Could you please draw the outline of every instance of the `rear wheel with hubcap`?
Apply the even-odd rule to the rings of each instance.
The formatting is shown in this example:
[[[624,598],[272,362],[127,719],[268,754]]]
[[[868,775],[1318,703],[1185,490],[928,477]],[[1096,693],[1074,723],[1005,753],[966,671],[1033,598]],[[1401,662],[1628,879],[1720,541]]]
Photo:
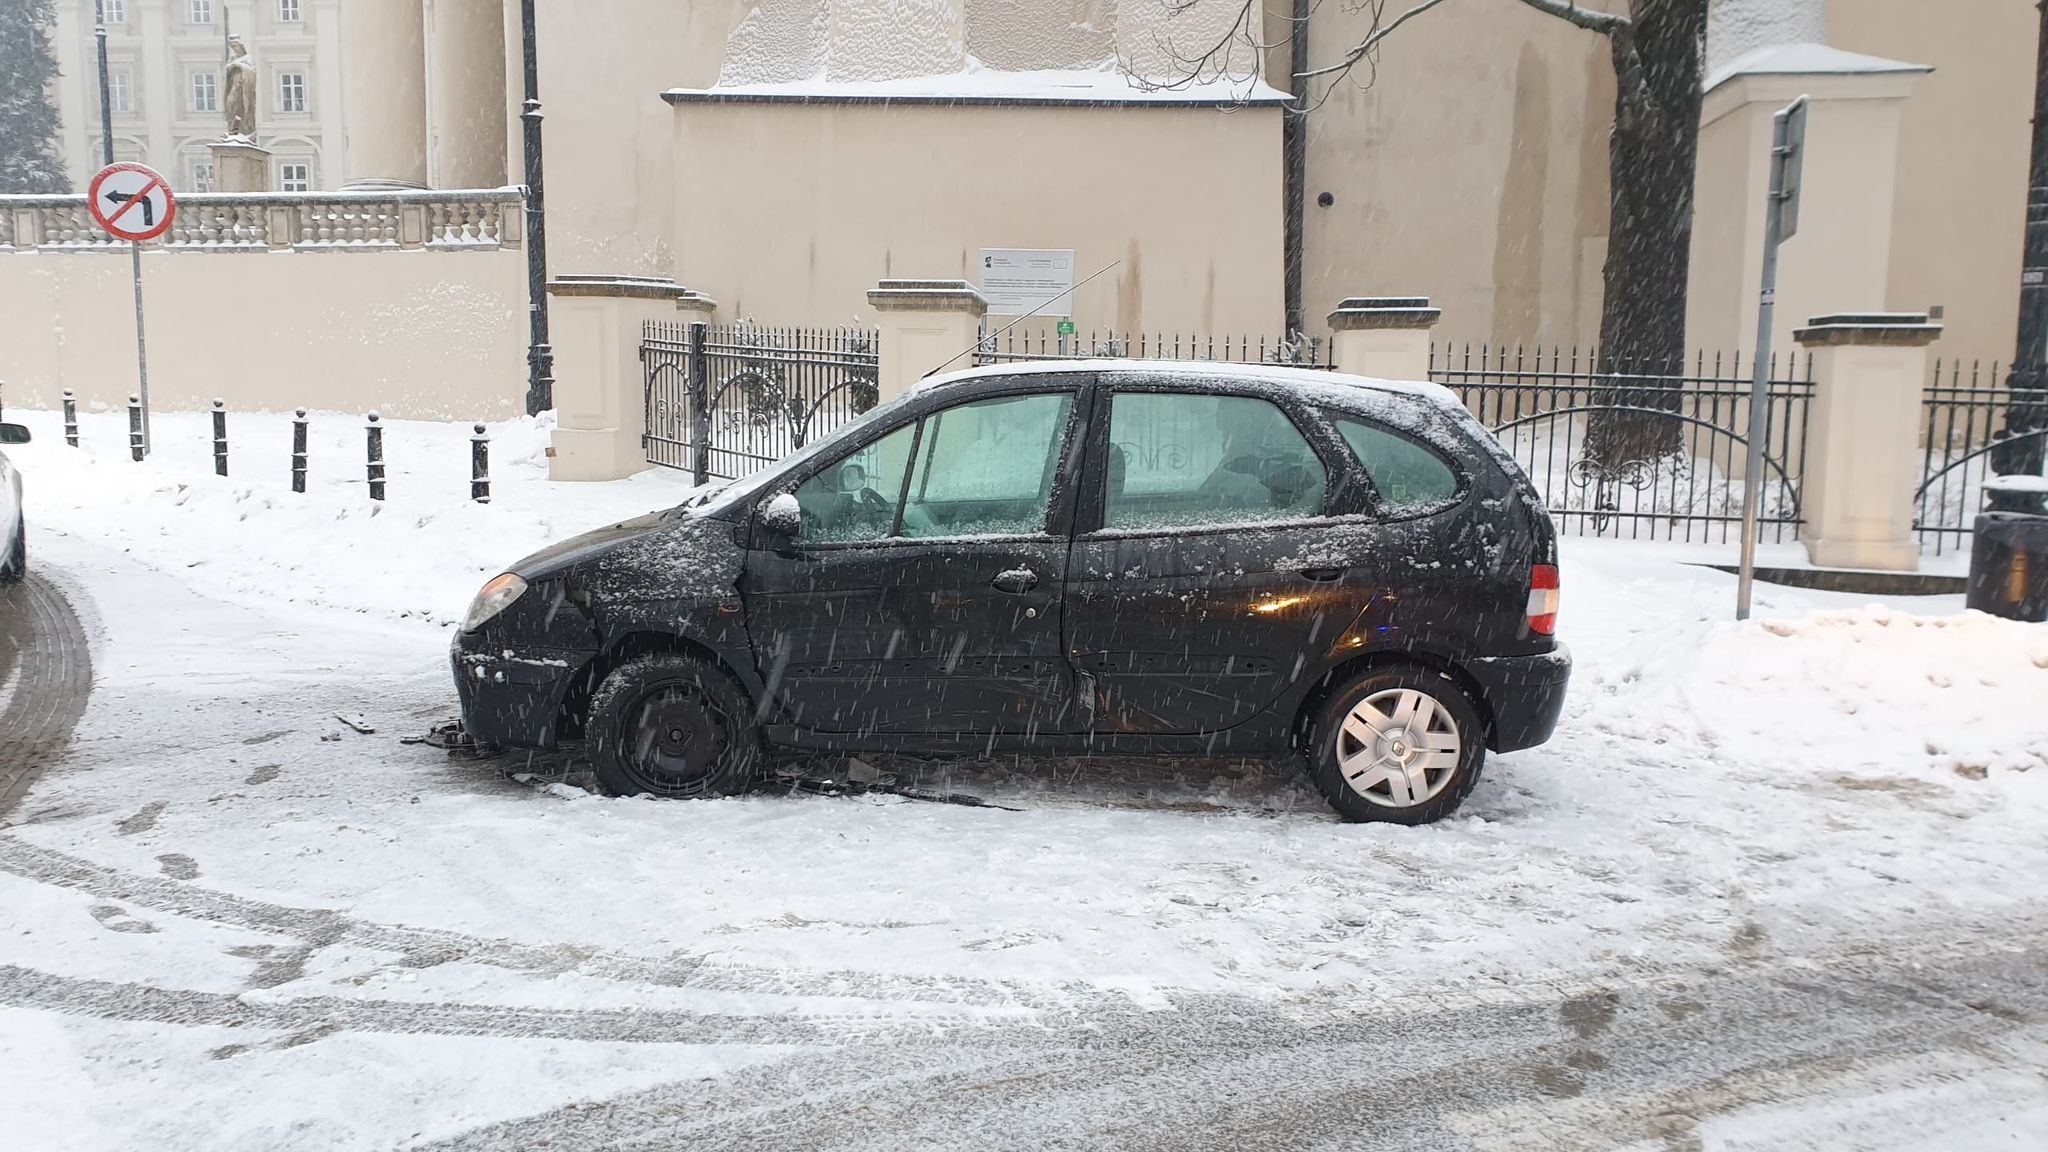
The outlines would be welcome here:
[[[735,795],[751,785],[761,746],[745,693],[721,670],[705,661],[682,655],[652,655],[631,660],[610,672],[593,696],[587,729],[589,753],[600,790],[615,796],[650,794],[666,798]]]
[[[1452,812],[1475,785],[1484,761],[1484,731],[1476,708],[1453,679],[1439,671],[1408,666],[1371,669],[1324,701],[1310,734],[1309,754],[1315,781],[1328,800],[1346,819],[1415,825],[1432,822]]]

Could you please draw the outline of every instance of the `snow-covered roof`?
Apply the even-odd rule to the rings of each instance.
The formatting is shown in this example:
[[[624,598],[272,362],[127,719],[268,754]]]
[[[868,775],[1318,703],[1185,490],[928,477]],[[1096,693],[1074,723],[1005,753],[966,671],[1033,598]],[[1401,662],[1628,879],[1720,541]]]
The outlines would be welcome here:
[[[1709,75],[1704,82],[1704,90],[1710,91],[1738,75],[1753,74],[1867,74],[1922,73],[1933,71],[1929,66],[1855,53],[1817,43],[1786,43],[1756,49],[1740,56]]]
[[[1178,377],[1238,380],[1250,379],[1318,391],[1340,388],[1360,388],[1407,395],[1462,408],[1462,403],[1453,391],[1435,383],[1378,379],[1325,370],[1276,364],[1128,358],[1080,358],[1069,360],[1035,360],[977,367],[925,379],[915,387],[920,390],[996,376],[1052,372],[1138,373]]]
[[[1160,105],[1286,104],[1291,97],[1254,78],[1210,77],[1168,88],[1150,88],[1111,66],[1094,69],[1015,71],[975,67],[953,73],[877,81],[828,80],[822,77],[787,82],[723,85],[705,89],[674,88],[663,94],[669,102],[808,103],[904,102],[949,104]]]

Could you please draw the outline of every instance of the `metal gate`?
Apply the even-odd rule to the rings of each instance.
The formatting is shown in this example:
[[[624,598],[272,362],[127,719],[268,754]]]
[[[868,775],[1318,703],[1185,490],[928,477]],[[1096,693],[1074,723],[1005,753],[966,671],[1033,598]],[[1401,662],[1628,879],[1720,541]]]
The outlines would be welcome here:
[[[2048,388],[2014,388],[2009,372],[1994,361],[1989,364],[1936,361],[1933,383],[1923,394],[1923,476],[1916,492],[1914,527],[1924,549],[1931,544],[1934,555],[1970,549],[1974,518],[1984,505],[1984,483],[1991,478],[2001,449],[2039,445],[2048,440],[2048,429],[2011,430],[2007,418],[2030,407],[2037,411],[2048,410]]]
[[[878,400],[876,335],[872,330],[768,328],[752,325],[669,324],[646,322],[640,351],[644,369],[646,430],[641,440],[649,463],[691,471],[698,483],[747,475],[775,461],[874,406]]]
[[[1722,543],[1739,540],[1748,442],[1752,369],[1737,355],[1616,371],[1589,351],[1468,346],[1432,348],[1430,379],[1454,389],[1529,475],[1563,534]],[[1801,491],[1809,403],[1812,397],[1811,356],[1774,357],[1768,387],[1758,539],[1774,543],[1795,540],[1802,522]],[[1651,450],[1619,453],[1602,447],[1602,435],[1625,423]]]

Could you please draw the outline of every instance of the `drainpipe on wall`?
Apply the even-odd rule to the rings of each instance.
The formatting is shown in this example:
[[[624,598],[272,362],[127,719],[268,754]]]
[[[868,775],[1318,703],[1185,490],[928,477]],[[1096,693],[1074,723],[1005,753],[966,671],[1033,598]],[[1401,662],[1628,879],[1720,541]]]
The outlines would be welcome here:
[[[1306,183],[1306,148],[1308,129],[1308,85],[1299,75],[1308,70],[1309,20],[1315,0],[1293,0],[1290,21],[1289,76],[1293,102],[1283,111],[1284,219],[1284,306],[1287,335],[1290,339],[1306,329],[1303,277]]]

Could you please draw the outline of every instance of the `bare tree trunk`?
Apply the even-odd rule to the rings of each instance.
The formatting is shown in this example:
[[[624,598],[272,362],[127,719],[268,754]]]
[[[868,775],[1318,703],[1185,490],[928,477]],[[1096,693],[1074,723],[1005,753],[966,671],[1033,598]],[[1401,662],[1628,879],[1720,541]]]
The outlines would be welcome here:
[[[1655,378],[1682,373],[1707,0],[1634,0],[1629,24],[1607,29],[1618,82],[1610,155],[1611,209],[1601,333],[1601,371],[1616,377],[1602,402],[1677,412],[1682,404],[1682,388]],[[1682,423],[1653,414],[1597,413],[1588,428],[1587,454],[1606,471],[1676,452],[1684,442]]]

